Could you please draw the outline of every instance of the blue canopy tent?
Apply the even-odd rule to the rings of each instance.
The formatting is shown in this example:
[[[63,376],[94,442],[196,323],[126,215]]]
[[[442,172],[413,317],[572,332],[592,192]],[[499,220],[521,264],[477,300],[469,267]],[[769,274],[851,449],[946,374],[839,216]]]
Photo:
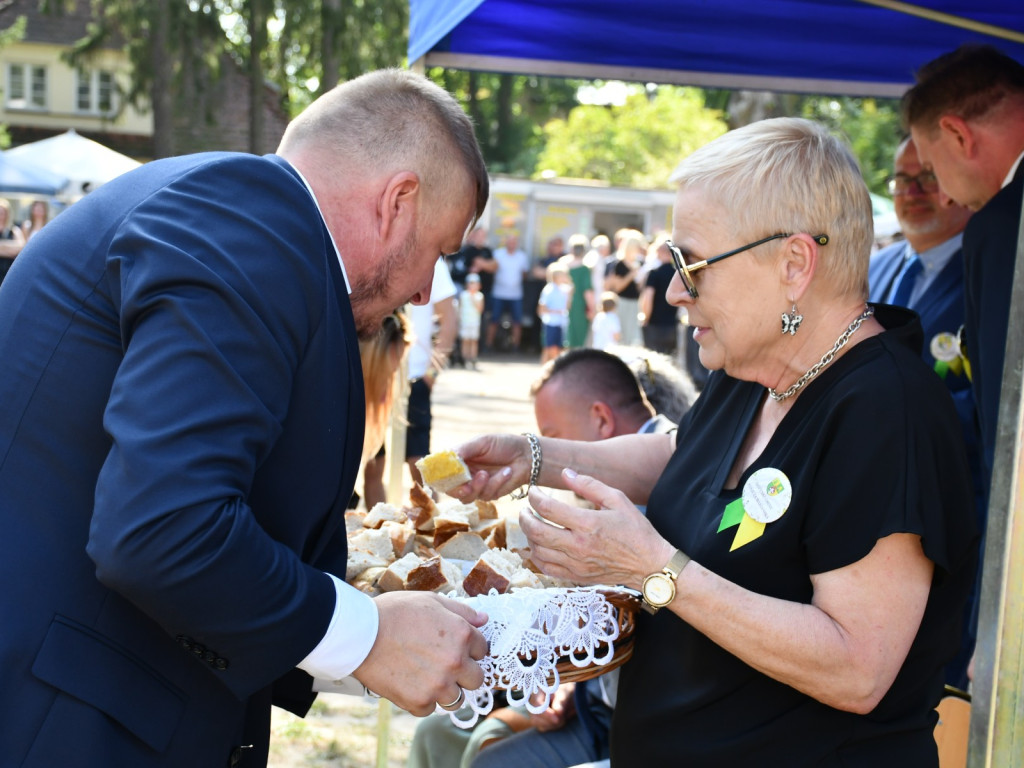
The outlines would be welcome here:
[[[56,195],[67,183],[67,178],[43,168],[25,162],[9,156],[5,153],[0,153],[0,193],[18,193],[44,195]]]
[[[415,69],[436,66],[482,71],[803,93],[899,97],[913,81],[915,71],[928,61],[967,42],[990,43],[1024,63],[1024,0],[814,0],[430,0],[410,0],[409,62]],[[999,458],[992,480],[968,765],[1024,768],[1024,557],[1024,410],[1021,375],[1024,364],[1024,334],[1008,333],[996,453]],[[1024,329],[1024,229],[1019,237],[1009,328]]]
[[[911,82],[917,67],[969,40],[994,43],[1010,55],[1024,62],[1024,2],[1020,0],[926,0],[916,5],[886,0],[679,0],[410,0],[409,63],[487,71],[781,91],[899,97]]]

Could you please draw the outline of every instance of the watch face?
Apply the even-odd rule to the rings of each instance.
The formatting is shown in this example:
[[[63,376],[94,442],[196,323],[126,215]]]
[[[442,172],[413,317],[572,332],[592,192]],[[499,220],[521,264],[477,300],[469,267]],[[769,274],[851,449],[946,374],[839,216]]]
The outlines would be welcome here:
[[[643,584],[643,594],[646,601],[651,604],[658,607],[664,606],[671,602],[674,597],[675,592],[674,583],[663,572],[649,576]]]

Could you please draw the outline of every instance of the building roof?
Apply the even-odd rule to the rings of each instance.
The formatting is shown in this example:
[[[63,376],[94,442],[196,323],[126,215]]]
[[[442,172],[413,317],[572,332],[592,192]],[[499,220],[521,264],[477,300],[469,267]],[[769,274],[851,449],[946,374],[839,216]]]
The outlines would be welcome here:
[[[9,28],[20,15],[27,19],[26,30],[22,42],[61,45],[69,45],[86,36],[88,24],[95,19],[89,0],[67,0],[51,3],[56,10],[50,13],[45,13],[40,10],[40,0],[0,0],[0,28]],[[103,47],[117,48],[118,44],[111,42]]]

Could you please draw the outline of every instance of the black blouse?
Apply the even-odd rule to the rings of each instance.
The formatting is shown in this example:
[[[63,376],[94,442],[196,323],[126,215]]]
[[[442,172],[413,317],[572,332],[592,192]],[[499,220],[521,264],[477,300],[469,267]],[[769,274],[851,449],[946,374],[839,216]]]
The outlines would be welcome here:
[[[667,610],[639,619],[634,657],[623,667],[612,731],[612,765],[749,766],[935,766],[934,710],[943,688],[943,667],[957,649],[961,613],[975,573],[977,548],[970,475],[956,415],[948,391],[917,355],[922,333],[915,314],[880,306],[876,315],[888,331],[857,344],[807,385],[761,454],[732,490],[724,484],[766,391],[764,387],[716,372],[679,428],[676,451],[650,497],[647,514],[660,533],[706,568],[756,593],[809,604],[812,596],[811,575],[839,569],[866,556],[880,538],[899,531],[921,535],[924,553],[936,564],[932,587],[920,629],[897,679],[874,711],[864,716],[835,710],[751,668]],[[738,498],[749,475],[766,466],[783,471],[790,481],[793,496],[783,517],[766,525],[761,536],[730,551],[738,527],[721,528],[726,506]]]

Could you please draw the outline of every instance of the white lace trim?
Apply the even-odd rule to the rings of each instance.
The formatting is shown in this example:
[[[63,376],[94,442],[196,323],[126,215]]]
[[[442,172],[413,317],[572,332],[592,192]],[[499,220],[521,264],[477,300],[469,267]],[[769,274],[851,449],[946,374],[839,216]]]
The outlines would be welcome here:
[[[451,597],[486,613],[490,619],[480,630],[489,644],[489,654],[479,663],[485,674],[481,688],[465,691],[466,703],[461,711],[449,713],[453,723],[463,728],[469,728],[493,709],[495,688],[504,690],[510,705],[525,706],[530,713],[539,714],[547,709],[560,681],[556,665],[561,657],[567,658],[575,667],[603,666],[613,659],[614,651],[613,643],[620,636],[616,609],[600,590],[624,591],[622,587],[593,586],[583,587],[514,590],[507,594],[490,593],[473,597]],[[537,693],[544,694],[535,704],[529,700]],[[472,717],[462,719],[468,709]]]

